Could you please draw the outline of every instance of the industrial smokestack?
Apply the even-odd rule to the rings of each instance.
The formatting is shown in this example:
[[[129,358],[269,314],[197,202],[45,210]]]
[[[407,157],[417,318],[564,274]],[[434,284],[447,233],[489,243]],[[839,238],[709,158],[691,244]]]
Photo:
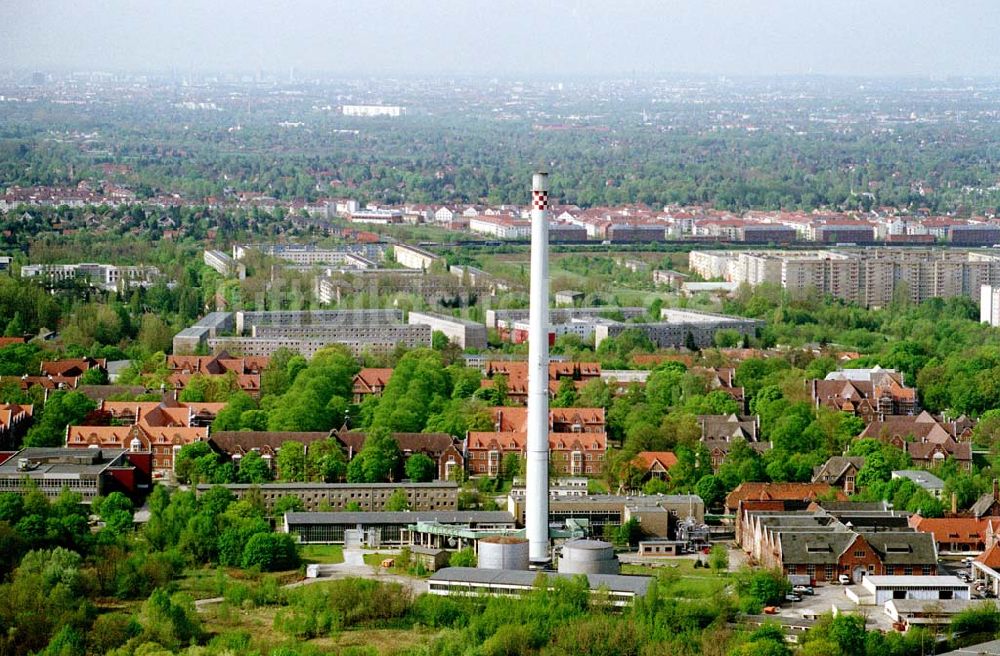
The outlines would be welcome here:
[[[535,564],[544,564],[549,562],[549,533],[548,529],[549,501],[548,481],[549,451],[548,432],[549,420],[548,393],[549,361],[548,331],[549,327],[548,218],[548,184],[547,173],[534,173],[532,184],[529,335],[527,457],[526,506],[526,533],[529,543],[529,560]]]

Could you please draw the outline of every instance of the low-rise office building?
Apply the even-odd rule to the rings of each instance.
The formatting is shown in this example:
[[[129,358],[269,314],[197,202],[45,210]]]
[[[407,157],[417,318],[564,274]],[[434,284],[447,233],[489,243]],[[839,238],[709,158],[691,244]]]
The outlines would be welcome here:
[[[618,527],[634,518],[639,522],[644,534],[649,537],[670,538],[674,537],[678,523],[691,516],[699,525],[704,522],[705,509],[703,500],[695,495],[553,495],[550,491],[549,510],[549,524],[565,525],[568,520],[585,520],[591,527],[594,534],[599,536],[608,527]],[[525,521],[525,498],[523,490],[513,489],[508,496],[508,509],[521,525]]]
[[[66,489],[81,495],[84,503],[90,503],[95,498],[119,491],[136,500],[148,493],[151,485],[151,467],[149,454],[133,453],[120,449],[28,448],[24,448],[16,452],[0,464],[0,492],[26,493],[35,487],[50,499],[55,499]]]
[[[285,512],[280,530],[286,533],[297,535],[301,543],[343,544],[358,541],[370,547],[411,545],[411,534],[419,523],[426,523],[478,530],[515,530],[514,519],[509,513],[501,511],[437,511],[374,512]]]
[[[402,490],[406,493],[408,506],[413,511],[457,511],[458,501],[458,485],[454,482],[441,481],[425,483],[273,483],[259,485],[243,484],[223,484],[239,500],[249,493],[259,494],[269,511],[279,499],[290,496],[298,497],[308,511],[319,511],[328,508],[333,511],[345,511],[350,503],[368,512],[383,512],[389,500],[396,491]],[[213,485],[198,485],[197,490],[199,494],[211,489]]]
[[[872,603],[881,606],[892,600],[918,600],[926,602],[956,600],[969,600],[971,597],[969,584],[954,576],[884,576],[870,575],[861,580],[861,587],[867,599],[858,595],[861,599],[860,603]]]

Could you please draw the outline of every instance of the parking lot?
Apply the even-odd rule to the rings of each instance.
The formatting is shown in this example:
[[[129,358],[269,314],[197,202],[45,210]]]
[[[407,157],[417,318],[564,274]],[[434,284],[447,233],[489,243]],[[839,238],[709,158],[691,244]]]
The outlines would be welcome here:
[[[802,595],[802,601],[796,602],[785,602],[780,608],[779,616],[785,619],[792,620],[802,619],[807,615],[819,615],[830,612],[835,607],[840,611],[858,613],[865,617],[870,628],[877,628],[881,630],[891,630],[891,620],[885,613],[883,607],[869,606],[859,606],[849,599],[845,592],[845,586],[834,584],[825,584],[814,587],[815,595]]]

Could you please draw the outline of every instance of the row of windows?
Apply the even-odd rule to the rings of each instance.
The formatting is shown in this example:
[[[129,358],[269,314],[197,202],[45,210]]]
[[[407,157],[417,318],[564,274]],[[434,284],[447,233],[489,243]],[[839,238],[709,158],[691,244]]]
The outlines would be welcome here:
[[[64,487],[68,487],[75,490],[82,490],[90,488],[96,490],[97,486],[97,479],[46,479],[33,479],[42,490],[60,490]],[[0,489],[6,489],[17,490],[23,488],[23,481],[21,477],[11,478],[0,478]]]

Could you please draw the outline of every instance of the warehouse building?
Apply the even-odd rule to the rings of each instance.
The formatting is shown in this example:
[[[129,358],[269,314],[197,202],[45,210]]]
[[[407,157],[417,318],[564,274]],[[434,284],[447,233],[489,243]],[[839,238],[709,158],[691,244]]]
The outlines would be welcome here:
[[[559,579],[572,580],[578,575],[550,572],[538,572],[526,570],[507,570],[449,567],[438,571],[430,577],[428,588],[430,594],[445,596],[474,596],[493,595],[519,597],[537,590],[541,577],[545,577],[545,588],[550,591],[554,589],[554,582]],[[636,597],[645,596],[652,582],[653,577],[601,574],[585,574],[592,596],[604,595],[611,606],[624,607],[631,605]]]

